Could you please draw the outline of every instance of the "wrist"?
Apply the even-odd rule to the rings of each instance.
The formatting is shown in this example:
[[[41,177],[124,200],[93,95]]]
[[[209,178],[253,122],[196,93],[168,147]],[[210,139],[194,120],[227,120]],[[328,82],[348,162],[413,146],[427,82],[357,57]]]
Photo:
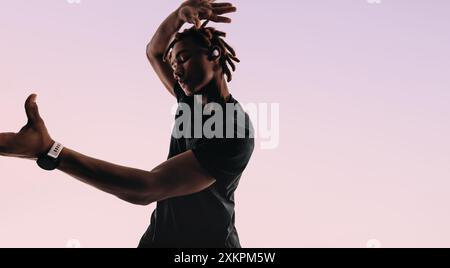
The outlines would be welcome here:
[[[174,16],[176,28],[179,29],[186,23],[182,16],[181,17],[180,10],[184,7],[182,6],[181,6],[175,10],[172,14],[173,18]]]
[[[45,170],[49,171],[54,170],[59,166],[61,159],[61,154],[64,148],[64,147],[61,143],[57,142],[53,142],[53,143],[50,149],[44,154],[42,154],[38,157],[37,162],[38,166]]]
[[[52,139],[51,138],[49,139],[43,143],[42,149],[38,153],[38,157],[48,154],[51,149],[56,142]]]

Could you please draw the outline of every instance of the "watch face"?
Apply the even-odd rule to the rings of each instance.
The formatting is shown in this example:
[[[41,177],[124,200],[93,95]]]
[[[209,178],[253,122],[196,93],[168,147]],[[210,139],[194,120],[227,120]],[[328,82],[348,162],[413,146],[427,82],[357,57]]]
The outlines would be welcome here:
[[[55,170],[58,165],[58,161],[49,157],[41,157],[43,158],[39,158],[37,161],[38,166],[45,170]]]

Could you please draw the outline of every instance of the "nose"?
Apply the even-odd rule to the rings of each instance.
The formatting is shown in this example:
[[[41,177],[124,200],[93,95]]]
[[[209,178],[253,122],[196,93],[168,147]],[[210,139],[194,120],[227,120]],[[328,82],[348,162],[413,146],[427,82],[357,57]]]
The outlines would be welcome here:
[[[181,69],[179,65],[174,69],[174,74],[173,72],[174,77],[176,80],[180,80],[182,79],[184,75],[184,71]]]

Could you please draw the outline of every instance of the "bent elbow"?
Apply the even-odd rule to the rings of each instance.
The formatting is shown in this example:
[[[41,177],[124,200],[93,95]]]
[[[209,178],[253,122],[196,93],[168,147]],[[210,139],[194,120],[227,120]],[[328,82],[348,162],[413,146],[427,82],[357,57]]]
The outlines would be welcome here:
[[[125,196],[119,197],[119,198],[131,204],[141,206],[147,206],[155,202],[157,202],[158,201],[153,198],[149,198],[151,197],[141,195],[137,196],[131,196],[127,195],[129,196]]]
[[[153,203],[154,202],[150,202],[146,200],[129,200],[128,202],[134,205],[139,206],[144,206],[144,207],[149,205]]]
[[[153,45],[150,43],[149,43],[146,48],[146,53],[147,57],[150,62],[158,60],[161,60],[163,57],[163,53],[157,52]]]
[[[166,190],[161,183],[160,176],[154,170],[143,180],[140,181],[142,182],[131,191],[126,194],[123,199],[128,202],[137,205],[143,206],[147,206],[151,204],[159,201],[163,199],[166,195]]]
[[[136,205],[143,206],[147,206],[152,204],[158,201],[159,200],[157,200],[153,197],[144,197],[137,200],[138,201],[134,204]]]
[[[151,200],[145,200],[139,205],[142,206],[148,206],[154,203],[157,203],[157,200],[153,200],[153,199]]]

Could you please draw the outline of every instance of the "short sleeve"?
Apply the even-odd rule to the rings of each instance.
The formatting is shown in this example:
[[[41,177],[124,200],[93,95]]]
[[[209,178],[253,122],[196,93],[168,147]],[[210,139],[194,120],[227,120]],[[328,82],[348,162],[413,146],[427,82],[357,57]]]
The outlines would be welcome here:
[[[214,177],[217,181],[225,183],[241,175],[248,164],[254,149],[254,139],[250,138],[240,139],[236,138],[234,139],[210,139],[196,145],[192,150],[195,156],[203,168],[208,171],[210,175]]]

